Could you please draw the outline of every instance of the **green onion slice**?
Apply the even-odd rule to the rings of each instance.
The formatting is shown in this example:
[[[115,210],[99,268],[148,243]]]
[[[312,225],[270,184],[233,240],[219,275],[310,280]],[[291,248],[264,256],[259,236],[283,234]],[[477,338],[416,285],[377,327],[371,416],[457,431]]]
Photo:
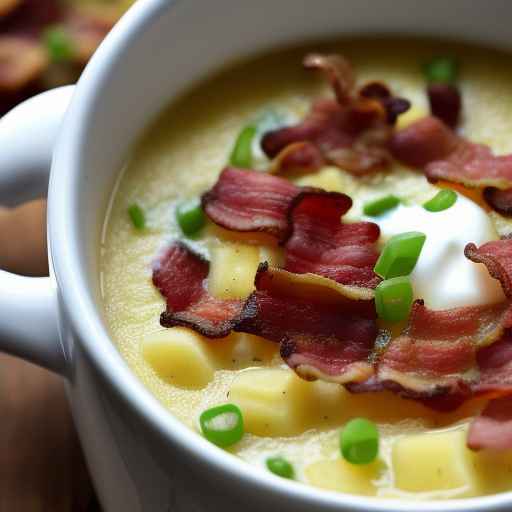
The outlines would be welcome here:
[[[257,127],[253,123],[243,128],[237,138],[233,149],[230,156],[230,165],[242,168],[251,168],[253,160],[252,149],[253,140],[257,132]]]
[[[218,446],[223,447],[227,447],[236,443],[242,439],[244,433],[243,418],[240,410],[235,404],[224,404],[207,410],[202,413],[199,420],[202,433],[206,439]]]
[[[427,63],[424,68],[424,73],[426,78],[429,83],[453,83],[457,80],[458,74],[458,62],[452,57],[445,56],[443,57],[436,57]]]
[[[406,232],[394,236],[386,243],[374,268],[375,273],[385,279],[401,276],[409,275],[413,270],[417,262],[426,239],[426,234],[419,232]]]
[[[434,212],[439,212],[448,209],[456,203],[457,199],[457,194],[453,190],[447,189],[443,189],[436,194],[433,198],[423,204],[423,206],[427,211]]]
[[[75,50],[73,41],[64,28],[59,26],[55,26],[46,30],[43,35],[44,42],[51,58],[55,62],[63,62],[71,60],[74,56]]]
[[[128,209],[128,213],[132,223],[135,228],[139,230],[143,230],[145,228],[146,224],[145,214],[141,207],[137,204],[132,204]]]
[[[372,422],[363,418],[356,418],[349,421],[342,430],[340,440],[340,447],[342,456],[349,462],[353,464],[368,464],[374,461],[378,455],[379,447],[379,434],[376,425]]]
[[[176,209],[176,219],[183,233],[188,236],[191,236],[195,234],[205,225],[206,219],[202,208],[200,198],[194,198],[179,204]]]
[[[293,466],[285,459],[282,457],[277,456],[275,457],[271,457],[266,460],[266,465],[269,470],[273,473],[279,476],[284,478],[293,479],[295,474]]]
[[[363,213],[368,216],[378,216],[382,214],[387,211],[396,207],[400,204],[400,199],[393,195],[387,195],[371,202],[366,203],[363,208]]]
[[[409,277],[401,276],[382,281],[375,289],[375,305],[377,314],[380,319],[393,323],[399,322],[407,318],[411,309],[413,301],[413,292],[411,283]]]

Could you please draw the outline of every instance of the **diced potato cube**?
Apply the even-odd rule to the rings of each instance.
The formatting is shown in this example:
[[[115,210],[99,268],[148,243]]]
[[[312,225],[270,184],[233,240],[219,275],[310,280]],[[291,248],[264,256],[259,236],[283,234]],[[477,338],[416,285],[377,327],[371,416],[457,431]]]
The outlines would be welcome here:
[[[317,426],[328,427],[338,415],[343,412],[346,393],[340,386],[317,382],[308,382],[301,379],[291,370],[280,368],[254,369],[243,372],[234,380],[230,390],[230,400],[240,406],[244,416],[244,423],[247,431],[257,435],[266,436],[284,436],[295,435]]]
[[[173,328],[146,335],[143,341],[143,354],[145,359],[162,379],[171,384],[186,388],[201,388],[206,386],[214,377],[215,366],[208,346],[208,342],[199,335],[185,328]]]
[[[262,436],[282,436],[294,434],[299,430],[295,395],[298,377],[291,371],[285,369],[276,368],[272,369],[256,369],[243,372],[234,380],[230,390],[230,400],[241,408],[244,419],[244,425],[247,432]]]
[[[239,298],[246,298],[254,289],[254,280],[260,259],[259,248],[254,246],[237,244],[224,244],[212,248],[210,252],[211,260],[208,281],[208,287],[211,294],[216,297],[224,299]]]
[[[470,452],[466,446],[466,429],[459,429],[445,432],[410,435],[397,440],[392,446],[392,462],[396,487],[406,491],[419,492],[450,490],[460,489],[460,496],[473,496],[478,494],[478,485]]]
[[[302,186],[309,186],[321,188],[327,191],[340,192],[346,192],[351,190],[354,186],[354,178],[337,168],[331,167],[326,167],[316,173],[300,177],[296,180],[296,184]]]
[[[482,492],[486,494],[494,494],[512,490],[512,450],[482,450],[477,452],[471,452],[471,454],[477,476]]]
[[[401,129],[405,128],[421,118],[429,115],[429,113],[425,107],[418,106],[413,104],[410,109],[406,112],[398,116],[397,123],[397,129]]]
[[[341,458],[334,460],[327,460],[314,463],[305,468],[305,475],[308,483],[312,485],[323,489],[353,494],[371,496],[376,494],[376,488],[373,482],[378,478],[382,463],[378,460],[370,464],[364,465],[353,465]]]

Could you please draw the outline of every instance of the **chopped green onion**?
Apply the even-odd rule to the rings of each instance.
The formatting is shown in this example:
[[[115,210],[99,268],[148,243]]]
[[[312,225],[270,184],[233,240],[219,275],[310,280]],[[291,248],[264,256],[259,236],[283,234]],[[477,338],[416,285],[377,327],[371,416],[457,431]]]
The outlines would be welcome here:
[[[427,63],[424,68],[425,77],[429,83],[452,83],[456,81],[458,74],[458,63],[454,58],[448,57],[436,57]]]
[[[134,227],[139,230],[143,230],[145,228],[146,222],[144,211],[142,209],[138,204],[132,204],[128,209],[128,213]]]
[[[372,422],[363,418],[355,418],[347,423],[341,432],[340,445],[342,456],[349,462],[353,464],[368,464],[374,461],[378,454],[379,448],[379,434],[376,425]]]
[[[52,61],[57,62],[63,62],[71,60],[73,57],[75,52],[74,45],[72,40],[64,28],[57,26],[47,29],[44,33],[44,41]]]
[[[183,233],[188,236],[195,235],[205,224],[206,219],[202,208],[200,198],[193,198],[178,205],[176,212],[176,219]]]
[[[433,198],[423,204],[423,206],[427,211],[434,212],[439,212],[447,209],[454,205],[457,200],[457,194],[453,190],[447,189],[443,189],[436,194]]]
[[[251,168],[253,159],[252,152],[252,143],[257,131],[257,127],[251,124],[244,127],[238,136],[231,154],[230,157],[230,165],[243,168]]]
[[[220,447],[225,447],[230,446],[240,441],[244,433],[243,418],[240,410],[235,404],[224,404],[207,410],[202,413],[199,420],[202,433],[206,439]]]
[[[426,239],[426,234],[419,232],[407,232],[394,236],[386,243],[374,268],[375,273],[385,279],[401,276],[409,275],[413,270],[417,262]]]
[[[407,318],[410,312],[413,300],[413,292],[411,283],[409,277],[401,276],[382,281],[375,289],[375,306],[378,317],[386,321],[394,323],[399,322]]]
[[[273,473],[284,478],[293,479],[294,477],[294,471],[293,467],[287,460],[282,457],[271,457],[266,460],[266,465],[269,470]]]
[[[371,202],[365,203],[363,210],[364,214],[368,216],[378,216],[385,212],[398,206],[400,202],[399,198],[393,195],[387,195]]]

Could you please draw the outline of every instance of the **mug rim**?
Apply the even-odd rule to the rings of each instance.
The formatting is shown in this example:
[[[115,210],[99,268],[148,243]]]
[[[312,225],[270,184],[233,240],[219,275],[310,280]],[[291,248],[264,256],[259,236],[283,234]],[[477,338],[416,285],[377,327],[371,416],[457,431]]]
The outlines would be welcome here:
[[[144,422],[161,438],[179,445],[195,460],[215,471],[221,471],[231,482],[240,480],[257,490],[286,497],[292,501],[299,501],[306,505],[323,507],[327,510],[349,509],[354,511],[383,512],[406,511],[440,512],[494,509],[503,509],[512,504],[512,491],[493,495],[470,498],[421,502],[354,495],[324,490],[277,477],[263,471],[254,471],[250,464],[210,443],[175,417],[145,386],[131,370],[113,342],[98,311],[101,307],[91,294],[85,277],[86,273],[76,253],[78,231],[76,222],[71,221],[76,217],[76,197],[80,194],[77,177],[83,172],[78,164],[82,141],[87,140],[87,132],[93,125],[90,113],[98,92],[109,79],[110,63],[129,50],[132,41],[142,31],[146,30],[164,12],[185,0],[139,0],[130,9],[108,35],[83,72],[64,120],[52,165],[48,198],[49,254],[54,277],[64,304],[73,304],[70,308],[65,307],[66,315],[87,355],[103,378]]]

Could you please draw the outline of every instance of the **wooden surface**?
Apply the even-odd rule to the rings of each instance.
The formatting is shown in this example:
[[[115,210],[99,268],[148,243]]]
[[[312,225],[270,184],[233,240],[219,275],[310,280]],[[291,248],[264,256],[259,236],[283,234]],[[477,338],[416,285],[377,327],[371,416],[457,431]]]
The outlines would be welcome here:
[[[68,407],[61,378],[31,364],[0,353],[0,512],[100,512],[89,480]],[[44,275],[47,271],[44,229],[45,205],[41,200],[13,210],[0,209],[0,267],[23,274]]]

